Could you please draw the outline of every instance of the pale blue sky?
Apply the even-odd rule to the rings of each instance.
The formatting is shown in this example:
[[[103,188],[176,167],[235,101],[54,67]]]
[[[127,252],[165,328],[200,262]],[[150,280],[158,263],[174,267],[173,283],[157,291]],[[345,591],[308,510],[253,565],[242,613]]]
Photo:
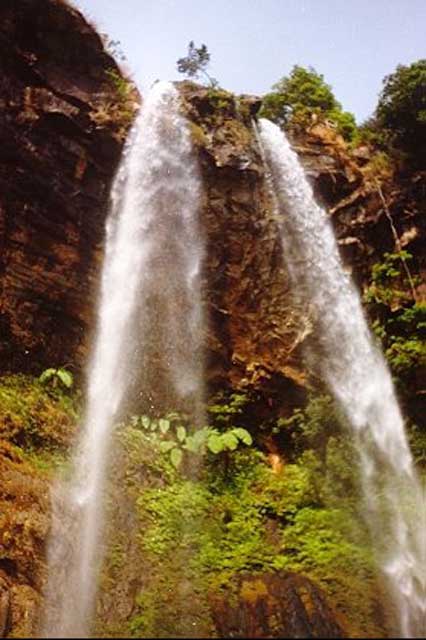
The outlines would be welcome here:
[[[186,54],[188,42],[193,39],[196,44],[206,43],[211,54],[210,74],[217,78],[222,87],[238,93],[264,93],[296,64],[313,66],[332,85],[337,99],[361,121],[370,115],[374,109],[384,76],[392,72],[398,63],[408,64],[420,58],[426,58],[426,0],[72,0],[99,29],[108,33],[111,38],[120,41],[133,77],[143,93],[155,79],[183,79],[176,71],[176,60]]]

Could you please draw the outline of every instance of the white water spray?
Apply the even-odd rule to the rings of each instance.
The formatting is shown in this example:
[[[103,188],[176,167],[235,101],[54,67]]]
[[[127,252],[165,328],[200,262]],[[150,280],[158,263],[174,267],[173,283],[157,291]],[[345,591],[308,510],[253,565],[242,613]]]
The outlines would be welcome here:
[[[282,131],[270,121],[260,120],[260,139],[282,223],[282,243],[291,278],[297,291],[314,310],[317,344],[316,362],[324,378],[343,410],[354,433],[360,456],[366,510],[380,564],[389,584],[397,606],[401,634],[405,637],[425,637],[426,630],[426,507],[415,472],[390,374],[384,360],[369,331],[358,294],[350,278],[343,268],[333,230],[326,213],[316,202],[299,160]]]
[[[89,372],[87,408],[79,450],[75,459],[73,476],[69,484],[57,486],[53,501],[53,518],[49,557],[49,575],[46,598],[47,610],[43,633],[44,637],[87,637],[94,606],[101,555],[102,503],[111,433],[129,389],[135,382],[132,378],[135,363],[143,371],[149,363],[156,362],[161,370],[163,385],[171,395],[188,402],[196,413],[201,403],[202,389],[200,269],[203,253],[197,222],[197,212],[200,195],[200,182],[186,122],[179,112],[179,94],[170,83],[157,83],[147,98],[133,128],[112,190],[112,206],[107,225],[106,251],[102,278],[96,337]],[[153,335],[163,341],[152,354]]]

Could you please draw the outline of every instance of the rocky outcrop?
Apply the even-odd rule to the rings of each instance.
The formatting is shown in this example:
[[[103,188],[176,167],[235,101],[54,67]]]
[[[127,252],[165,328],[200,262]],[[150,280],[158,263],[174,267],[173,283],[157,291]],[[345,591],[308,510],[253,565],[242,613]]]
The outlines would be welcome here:
[[[372,149],[362,146],[351,151],[340,136],[329,126],[322,124],[315,124],[307,130],[291,137],[294,148],[298,154],[312,182],[318,200],[328,208],[335,228],[342,255],[361,288],[366,284],[373,264],[381,260],[385,252],[396,252],[402,248],[412,253],[415,259],[413,270],[420,275],[424,283],[426,272],[426,260],[423,249],[426,239],[426,171],[398,171],[389,164],[390,160],[379,154],[375,156]],[[423,288],[419,282],[419,297],[421,297]]]
[[[81,360],[93,313],[94,278],[97,271],[97,253],[102,239],[110,185],[120,154],[124,134],[132,118],[135,95],[127,86],[114,61],[105,51],[100,37],[78,12],[61,0],[2,0],[0,7],[0,143],[2,151],[0,161],[0,369],[24,371]]]
[[[207,239],[205,287],[210,320],[208,374],[211,389],[228,387],[259,392],[273,411],[289,411],[315,380],[302,359],[302,348],[313,329],[309,310],[296,306],[289,284],[276,221],[252,120],[259,104],[251,97],[236,98],[223,90],[202,88],[191,83],[180,84],[199,157],[205,189],[202,217]],[[352,151],[330,125],[315,122],[307,129],[290,135],[292,144],[304,165],[318,199],[329,210],[344,261],[362,291],[370,284],[372,265],[383,260],[383,254],[407,250],[414,256],[412,266],[417,288],[417,299],[424,299],[425,259],[423,249],[426,240],[425,211],[425,173],[403,175],[386,165],[386,161],[366,146]]]
[[[262,574],[257,576],[241,575],[237,581],[233,593],[225,593],[223,597],[214,601],[213,616],[219,637],[226,638],[340,638],[346,637],[333,612],[329,606],[323,593],[313,582],[302,576],[291,573],[280,572],[271,574]]]
[[[33,637],[36,633],[37,618],[41,597],[41,591],[45,568],[45,545],[49,528],[49,485],[22,456],[18,450],[5,441],[0,440],[0,476],[1,480],[0,497],[0,637],[7,637],[12,630],[14,637]]]
[[[207,89],[188,83],[182,83],[181,88],[186,110],[192,124],[193,139],[199,154],[205,192],[202,215],[207,247],[206,253],[205,286],[210,326],[209,340],[208,377],[212,388],[231,386],[236,389],[270,388],[285,387],[289,398],[305,385],[305,376],[300,366],[299,346],[309,329],[305,313],[291,304],[288,278],[284,268],[277,224],[274,217],[259,147],[256,141],[251,120],[259,105],[254,99],[244,96],[239,100],[225,91]]]

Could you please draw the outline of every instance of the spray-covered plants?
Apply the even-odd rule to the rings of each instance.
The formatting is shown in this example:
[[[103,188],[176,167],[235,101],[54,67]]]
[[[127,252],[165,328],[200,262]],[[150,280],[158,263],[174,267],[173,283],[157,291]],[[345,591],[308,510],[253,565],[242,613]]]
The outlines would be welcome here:
[[[274,437],[291,430],[294,443],[292,456],[277,467],[271,465],[268,455],[251,436],[252,427],[246,423],[250,399],[242,393],[218,397],[208,408],[209,425],[196,429],[179,413],[170,413],[161,417],[135,416],[116,433],[123,456],[117,459],[115,471],[124,481],[114,479],[114,485],[124,488],[127,498],[111,497],[113,515],[121,499],[133,503],[137,551],[118,534],[119,522],[112,520],[111,563],[106,566],[104,584],[116,585],[122,575],[144,575],[135,598],[132,617],[125,623],[132,637],[167,636],[177,632],[177,625],[191,625],[206,636],[211,635],[213,629],[209,611],[209,601],[231,585],[240,573],[255,575],[270,571],[294,571],[308,576],[322,586],[339,612],[356,631],[372,629],[373,607],[377,606],[374,571],[365,533],[354,507],[358,497],[351,443],[341,431],[333,404],[327,397],[313,397],[304,410],[300,409],[287,419],[278,419],[274,428]],[[117,569],[117,544],[121,561]]]

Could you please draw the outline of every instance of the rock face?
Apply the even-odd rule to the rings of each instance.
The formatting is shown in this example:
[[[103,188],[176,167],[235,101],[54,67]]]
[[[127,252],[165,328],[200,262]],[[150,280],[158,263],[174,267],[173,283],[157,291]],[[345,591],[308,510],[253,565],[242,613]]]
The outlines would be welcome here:
[[[31,637],[36,633],[37,617],[45,568],[44,560],[45,546],[49,528],[49,486],[46,480],[41,478],[19,453],[18,450],[5,441],[0,440],[0,476],[1,480],[0,499],[0,637],[8,637],[11,631],[15,637]]]
[[[111,180],[120,156],[123,134],[131,119],[131,104],[117,89],[121,77],[114,61],[105,51],[100,38],[79,13],[60,0],[2,0],[0,7],[0,143],[2,151],[0,163],[0,370],[23,371],[82,360],[85,336],[93,318],[93,281],[97,263],[96,254],[102,238]]]
[[[238,100],[226,92],[208,90],[189,83],[182,83],[181,88],[186,110],[192,124],[193,139],[199,154],[205,193],[202,215],[207,244],[205,278],[205,285],[210,325],[209,341],[208,378],[212,388],[228,386],[239,389],[266,387],[285,387],[288,396],[304,385],[305,377],[299,363],[298,347],[309,330],[303,311],[290,304],[288,279],[284,269],[278,227],[274,218],[262,160],[252,126],[253,99],[245,97]]]
[[[94,298],[109,191],[126,132],[134,115],[136,95],[122,78],[112,58],[104,51],[101,39],[79,13],[60,0],[0,0],[0,18],[0,372],[31,371],[72,363],[83,365],[86,355],[85,342],[93,325]],[[302,349],[312,330],[309,309],[297,307],[292,298],[264,168],[252,123],[261,102],[251,95],[237,98],[221,90],[204,88],[187,82],[179,84],[205,186],[201,215],[207,243],[204,287],[209,321],[207,370],[210,392],[222,388],[254,392],[274,418],[300,404],[313,379],[303,366]],[[349,153],[344,143],[328,126],[316,124],[291,140],[309,175],[318,198],[328,207],[346,263],[361,288],[365,287],[373,264],[387,253],[403,248],[413,253],[417,299],[425,299],[426,172],[389,176],[379,182],[369,168],[369,149]],[[45,546],[49,525],[49,485],[8,442],[0,442],[0,530],[13,532],[0,540],[0,638],[12,632],[23,637],[34,635],[45,569]],[[237,578],[237,595],[212,603],[218,634],[227,637],[342,637],[342,631],[320,590],[303,576],[281,573]],[[424,394],[425,373],[418,381],[419,394]]]
[[[224,91],[203,88],[189,83],[181,83],[181,90],[192,126],[194,142],[198,150],[205,189],[205,200],[202,211],[203,225],[207,236],[206,295],[210,320],[208,374],[211,388],[231,387],[240,390],[254,390],[267,399],[271,409],[280,411],[279,403],[284,397],[287,411],[298,402],[313,381],[312,372],[306,372],[301,349],[313,330],[310,310],[294,306],[282,253],[278,226],[274,216],[252,118],[258,107],[252,98],[243,96],[239,99]],[[318,200],[328,208],[345,263],[362,291],[370,282],[372,265],[383,260],[383,254],[407,250],[413,255],[412,267],[416,282],[418,300],[425,299],[426,262],[423,248],[426,241],[425,172],[406,175],[380,171],[370,163],[371,153],[366,147],[351,153],[342,139],[330,126],[314,123],[309,129],[291,136],[292,143],[307,171]],[[418,382],[420,391],[424,386],[424,378]]]
[[[339,638],[346,637],[333,612],[328,605],[322,591],[308,579],[296,574],[282,572],[271,574],[263,574],[258,576],[242,575],[235,586],[236,593],[224,595],[223,599],[216,601],[213,610],[213,615],[219,637],[228,638]]]

